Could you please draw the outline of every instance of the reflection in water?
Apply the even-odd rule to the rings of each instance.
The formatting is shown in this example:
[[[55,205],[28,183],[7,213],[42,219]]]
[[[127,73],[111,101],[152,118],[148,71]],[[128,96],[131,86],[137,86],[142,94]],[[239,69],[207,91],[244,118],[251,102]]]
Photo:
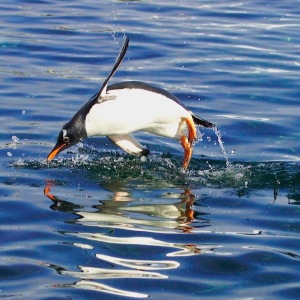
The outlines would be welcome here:
[[[76,282],[77,283],[67,285],[63,285],[63,287],[71,287],[90,290],[103,292],[105,293],[112,294],[134,298],[148,298],[149,296],[150,295],[135,292],[118,289],[112,287],[104,284],[88,280],[80,280]]]
[[[194,228],[192,224],[195,217],[193,206],[196,197],[187,188],[180,194],[167,193],[157,200],[149,201],[140,201],[131,197],[124,186],[119,183],[106,186],[113,194],[113,198],[102,200],[100,205],[92,205],[98,211],[85,210],[80,206],[61,199],[51,193],[51,188],[56,182],[48,181],[44,190],[44,194],[53,201],[52,209],[71,213],[81,217],[74,222],[82,225],[92,227],[93,231],[97,228],[112,228],[127,232],[127,237],[93,232],[63,232],[69,236],[83,239],[87,242],[82,243],[74,242],[72,245],[87,250],[95,249],[91,241],[107,245],[120,245],[145,247],[163,247],[163,249],[173,249],[166,254],[167,257],[179,257],[195,255],[204,253],[225,254],[215,251],[222,246],[214,245],[187,244],[165,241],[156,236],[166,236],[161,234],[191,233]],[[60,268],[58,272],[63,275],[71,276],[80,279],[76,282],[62,286],[86,289],[124,296],[139,298],[149,297],[149,295],[133,292],[102,284],[99,280],[129,278],[141,279],[165,279],[169,277],[163,271],[179,268],[180,262],[172,260],[158,260],[128,259],[98,253],[94,256],[101,262],[109,265],[109,268],[84,266],[76,266],[79,271],[71,271]],[[151,237],[133,235],[135,231],[139,232],[156,233],[155,238]],[[207,226],[206,220],[203,226]]]
[[[80,272],[66,271],[62,271],[61,274],[66,275],[82,278],[80,279],[102,279],[123,278],[146,278],[163,279],[168,278],[168,277],[159,273],[142,271],[136,270],[119,270],[100,268],[79,266]]]
[[[179,267],[180,265],[178,262],[174,261],[158,261],[142,260],[144,261],[138,260],[126,259],[122,259],[115,257],[105,255],[97,254],[96,257],[98,258],[118,265],[136,269],[141,270],[154,270],[173,269]]]
[[[178,203],[164,204],[156,203],[150,204],[138,202],[133,199],[128,192],[125,191],[117,184],[106,186],[113,194],[112,199],[102,200],[100,205],[92,206],[99,210],[95,212],[81,211],[75,211],[81,218],[76,222],[86,226],[111,227],[129,230],[166,233],[191,232],[194,228],[190,225],[194,219],[194,215],[193,204],[196,197],[187,189],[181,194],[168,194],[163,196],[163,198],[169,198],[178,199]],[[45,187],[44,194],[54,202],[52,209],[67,211],[68,207],[71,211],[73,204],[66,201],[62,200],[51,194],[50,189],[54,182],[49,181]],[[78,205],[76,208],[80,208]]]
[[[189,256],[197,254],[212,252],[216,248],[221,246],[212,245],[206,246],[202,245],[190,244],[178,244],[174,243],[166,242],[156,239],[144,237],[124,237],[126,238],[118,237],[112,237],[105,234],[95,233],[65,233],[70,235],[100,242],[115,244],[131,245],[152,246],[156,246],[170,248],[180,249],[179,251],[171,252],[165,256]]]

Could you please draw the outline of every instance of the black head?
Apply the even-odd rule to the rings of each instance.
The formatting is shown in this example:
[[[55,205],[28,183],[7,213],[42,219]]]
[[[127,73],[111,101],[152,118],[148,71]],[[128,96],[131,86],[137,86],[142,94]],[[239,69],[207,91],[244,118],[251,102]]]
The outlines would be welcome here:
[[[80,110],[68,123],[64,125],[58,136],[56,145],[54,147],[50,153],[47,158],[48,161],[52,160],[57,154],[66,149],[76,144],[82,140],[83,139],[87,137],[85,126],[85,119],[84,114]]]

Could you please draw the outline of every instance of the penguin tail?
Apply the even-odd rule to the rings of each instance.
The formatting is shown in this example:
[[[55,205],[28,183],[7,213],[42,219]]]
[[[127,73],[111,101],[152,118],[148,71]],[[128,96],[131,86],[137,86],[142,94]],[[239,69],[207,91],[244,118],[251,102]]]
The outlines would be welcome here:
[[[198,125],[199,125],[203,127],[210,128],[216,127],[216,125],[212,123],[197,116],[193,114],[192,115],[193,120],[197,126]]]

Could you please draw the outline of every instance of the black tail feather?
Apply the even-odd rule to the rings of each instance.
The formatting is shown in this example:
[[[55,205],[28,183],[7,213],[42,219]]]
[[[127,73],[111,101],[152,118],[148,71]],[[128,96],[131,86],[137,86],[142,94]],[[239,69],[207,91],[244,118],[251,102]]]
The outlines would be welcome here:
[[[201,125],[202,127],[211,128],[216,127],[216,125],[212,123],[197,116],[196,115],[192,115],[193,121],[196,123],[194,124]]]

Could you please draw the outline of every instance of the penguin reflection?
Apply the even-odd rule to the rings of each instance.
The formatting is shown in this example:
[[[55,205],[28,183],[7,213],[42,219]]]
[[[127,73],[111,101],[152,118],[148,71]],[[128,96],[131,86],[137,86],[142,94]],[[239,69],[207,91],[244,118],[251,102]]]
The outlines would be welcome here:
[[[51,188],[55,185],[54,181],[48,180],[44,190],[45,195],[55,203],[51,207],[51,209],[63,211],[68,211],[73,213],[76,209],[76,214],[80,216],[76,223],[87,224],[91,222],[96,226],[103,227],[118,227],[133,230],[155,231],[162,232],[175,231],[179,230],[183,232],[189,232],[193,230],[192,222],[194,219],[194,214],[193,206],[195,199],[194,194],[187,188],[180,194],[167,193],[162,196],[163,203],[149,204],[148,200],[146,204],[133,198],[128,191],[122,187],[119,183],[113,183],[105,187],[114,194],[108,200],[100,200],[101,204],[92,207],[99,210],[95,212],[85,211],[80,211],[80,205],[75,205],[72,203],[61,199],[57,197],[51,192]],[[176,203],[166,203],[165,198],[174,198],[180,200]]]

